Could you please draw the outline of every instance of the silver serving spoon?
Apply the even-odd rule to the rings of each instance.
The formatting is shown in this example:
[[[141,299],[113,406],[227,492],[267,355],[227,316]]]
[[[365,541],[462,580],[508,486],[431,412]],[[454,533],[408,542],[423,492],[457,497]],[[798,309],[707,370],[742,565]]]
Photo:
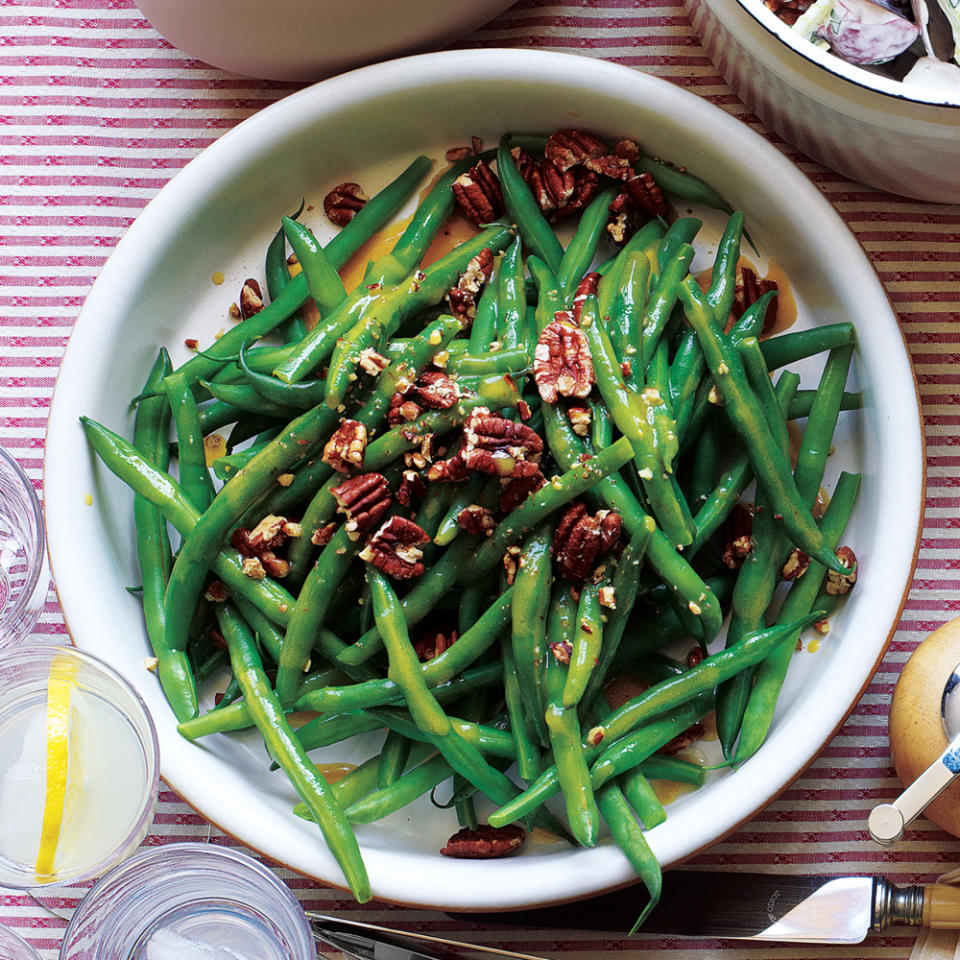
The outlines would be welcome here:
[[[906,826],[914,819],[950,784],[960,771],[960,663],[957,664],[946,681],[941,700],[941,719],[944,731],[949,741],[948,745],[941,755],[892,803],[878,805],[871,812],[868,822],[869,833],[876,842],[885,845],[891,845],[901,841]]]

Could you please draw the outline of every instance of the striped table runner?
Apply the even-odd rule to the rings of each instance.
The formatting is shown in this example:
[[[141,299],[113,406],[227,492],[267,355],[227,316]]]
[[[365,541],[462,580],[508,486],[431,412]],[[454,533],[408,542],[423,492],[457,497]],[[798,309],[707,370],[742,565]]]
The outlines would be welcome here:
[[[147,202],[172,175],[221,133],[296,87],[226,75],[171,49],[127,0],[0,0],[0,443],[15,455],[39,488],[46,418],[60,357],[85,295],[115,243]],[[712,868],[883,874],[896,881],[931,880],[960,860],[960,844],[921,819],[897,849],[883,852],[865,837],[864,822],[870,806],[899,792],[886,749],[886,711],[898,671],[923,635],[960,612],[957,588],[960,457],[956,453],[960,288],[960,207],[931,205],[896,198],[846,181],[772,139],[818,184],[865,246],[895,303],[916,365],[926,422],[928,483],[926,526],[912,596],[884,663],[848,722],[806,773],[774,803],[733,836],[701,855],[696,863]],[[553,3],[524,0],[463,42],[464,46],[538,47],[609,59],[665,78],[697,93],[759,131],[760,127],[715,73],[678,2],[667,0],[571,0]],[[706,958],[907,958],[915,938],[907,932],[878,937],[854,950],[721,944],[675,940],[600,941],[591,934],[562,940],[518,934],[505,944],[499,931],[477,931],[438,915],[375,904],[359,908],[341,895],[281,870],[307,907],[370,920],[469,935],[532,953],[546,952],[574,960],[616,951],[623,957]],[[25,897],[0,890],[0,922],[18,931],[48,960],[56,955],[64,922]],[[163,792],[148,844],[207,837],[211,828],[171,792]],[[64,630],[52,592],[36,632],[53,638]],[[66,918],[83,890],[69,890],[45,906]],[[214,831],[211,842],[230,843]]]

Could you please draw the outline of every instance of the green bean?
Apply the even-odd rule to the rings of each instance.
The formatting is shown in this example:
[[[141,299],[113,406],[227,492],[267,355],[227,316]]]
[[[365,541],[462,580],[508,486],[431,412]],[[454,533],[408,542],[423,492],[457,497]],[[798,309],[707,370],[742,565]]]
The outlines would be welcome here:
[[[563,258],[563,249],[553,230],[542,214],[536,201],[522,178],[510,153],[510,136],[504,135],[500,140],[497,156],[497,170],[507,211],[517,226],[525,248],[544,261],[554,275],[558,274]]]
[[[248,362],[245,354],[246,344],[239,350],[239,365],[248,382],[263,399],[282,408],[306,409],[322,401],[326,387],[324,380],[309,380],[294,384],[286,384],[271,376],[254,370]]]
[[[735,293],[737,269],[740,255],[740,241],[743,229],[744,217],[742,212],[737,211],[731,215],[717,246],[710,285],[706,293],[706,299],[714,311],[714,316],[721,329],[725,329],[732,306]]]
[[[630,931],[630,935],[639,929],[649,914],[658,904],[662,890],[662,875],[659,863],[649,847],[624,795],[616,784],[608,784],[598,792],[597,801],[602,814],[611,831],[613,838],[647,888],[649,899]]]
[[[284,716],[282,708],[265,675],[255,643],[242,620],[228,604],[218,604],[216,610],[217,620],[229,649],[233,673],[240,682],[246,704],[270,751],[284,770],[321,829],[328,846],[341,868],[353,895],[360,903],[371,899],[370,886],[357,842],[342,809],[333,797],[330,787],[303,750]]]
[[[669,227],[657,248],[656,255],[659,273],[663,273],[676,253],[683,245],[692,243],[703,224],[702,220],[692,217],[678,217]]]
[[[567,303],[571,302],[577,287],[593,261],[600,239],[606,234],[606,226],[609,219],[609,207],[618,190],[615,186],[609,186],[599,192],[589,204],[582,214],[576,231],[562,257],[556,272],[560,296]]]
[[[346,810],[346,814],[351,823],[369,823],[377,821],[402,808],[419,797],[429,792],[452,776],[452,769],[442,755],[435,755],[410,769],[390,784],[384,785],[355,802]]]
[[[643,251],[634,251],[625,262],[620,273],[620,285],[609,311],[609,323],[610,335],[617,357],[622,361],[630,361],[632,371],[635,363],[639,380],[631,383],[635,390],[642,385],[642,366],[637,355],[640,342],[638,335],[648,295],[651,276],[651,267],[649,259]],[[598,315],[603,318],[607,315],[603,312],[598,299]]]
[[[178,436],[178,459],[181,489],[198,511],[203,512],[210,504],[214,495],[213,484],[207,467],[205,447],[196,404],[186,379],[182,374],[170,374],[164,382]]]
[[[498,335],[505,349],[514,350],[521,347],[524,342],[524,329],[526,321],[526,306],[525,274],[520,240],[518,236],[506,250],[501,259],[497,277],[497,314],[496,318]],[[482,346],[483,351],[489,348],[489,340],[486,346]]]
[[[608,678],[610,669],[615,661],[639,587],[639,576],[646,550],[655,529],[653,518],[647,518],[646,536],[633,536],[618,560],[612,583],[615,606],[603,628],[602,642],[596,664],[583,693],[582,702],[591,703],[600,692],[602,685]]]
[[[714,188],[682,167],[677,167],[656,158],[642,156],[634,164],[634,169],[640,173],[649,173],[664,192],[673,198],[693,203],[697,203],[732,214],[733,210]]]
[[[389,730],[380,752],[380,765],[378,773],[378,786],[381,790],[388,787],[401,776],[409,758],[411,741],[393,730]],[[375,718],[369,718],[375,722]]]
[[[444,516],[438,526],[434,541],[438,546],[448,546],[459,534],[461,530],[458,520],[459,513],[468,506],[478,501],[482,489],[486,482],[486,476],[476,473],[467,479],[454,493],[450,504]]]
[[[197,382],[208,388],[212,396],[217,400],[227,404],[231,407],[248,413],[261,414],[284,420],[290,420],[312,404],[297,405],[291,404],[281,404],[267,398],[252,384],[219,383],[199,379]]]
[[[481,355],[469,353],[452,358],[447,368],[448,372],[465,377],[481,376],[498,373],[522,373],[529,369],[531,364],[530,351],[525,347],[503,349]]]
[[[497,571],[493,571],[475,583],[465,585],[461,593],[458,609],[458,630],[461,634],[465,632],[477,622],[485,609],[489,606],[491,594],[495,594],[498,579]]]
[[[371,587],[375,619],[388,654],[388,678],[400,687],[417,727],[426,734],[454,771],[463,775],[496,802],[506,802],[502,798],[512,798],[517,792],[511,781],[499,771],[489,765],[476,746],[467,742],[453,727],[450,720],[430,690],[415,653],[410,643],[400,604],[388,580],[374,567],[368,565],[367,574]]]
[[[604,632],[600,600],[600,586],[595,583],[585,583],[581,591],[570,658],[562,693],[561,704],[565,711],[574,708],[579,704],[596,665],[602,648]]]
[[[654,789],[639,767],[621,776],[619,785],[628,802],[642,823],[645,829],[649,830],[666,821],[666,812]]]
[[[802,419],[809,416],[818,391],[814,390],[798,390],[789,408],[788,418],[792,420]],[[846,411],[862,409],[863,405],[863,395],[859,392],[849,392],[845,391],[842,395],[840,406],[840,411]]]
[[[268,246],[265,259],[265,276],[268,294],[271,301],[276,299],[291,281],[286,258],[286,240],[284,231],[281,225]],[[292,343],[297,341],[307,332],[302,319],[299,315],[294,315],[280,326],[279,332],[285,343]],[[302,199],[300,206],[292,218],[296,220],[305,206]]]
[[[602,265],[597,269],[602,275],[597,291],[599,313],[601,317],[610,316],[614,306],[616,297],[624,280],[627,261],[633,259],[636,254],[641,253],[649,260],[649,249],[652,244],[659,244],[664,234],[664,228],[659,220],[650,220],[638,229],[611,261],[610,268],[605,270]]]
[[[698,787],[702,786],[706,781],[706,771],[700,764],[686,761],[678,757],[659,755],[655,755],[642,762],[638,768],[647,777],[651,779],[669,780],[675,782],[688,784]]]
[[[514,600],[512,606],[512,658],[516,666],[518,684],[524,701],[526,717],[532,721],[541,743],[546,746],[549,740],[544,717],[546,699],[543,684],[546,632],[552,574],[551,554],[552,530],[549,522],[544,522],[525,540],[519,560],[514,586]]]
[[[599,816],[584,752],[581,746],[581,732],[576,710],[565,708],[562,701],[567,674],[560,652],[570,648],[576,631],[576,605],[571,596],[569,586],[565,585],[557,588],[552,602],[548,629],[549,649],[546,653],[545,688],[547,700],[546,721],[553,753],[558,783],[562,791],[571,830],[579,844],[589,847],[595,845],[598,839]]]
[[[745,373],[735,350],[731,348],[717,328],[703,294],[691,278],[680,285],[680,296],[688,319],[695,328],[717,385],[724,399],[726,412],[748,450],[757,477],[769,497],[772,508],[781,518],[788,536],[805,552],[841,574],[846,571],[841,562],[827,548],[819,529],[801,500],[790,472],[788,459],[779,449],[765,421],[756,396],[746,385]]]
[[[142,591],[141,597],[147,634],[154,655],[157,659],[157,675],[166,698],[178,721],[197,715],[196,683],[189,659],[183,651],[174,651],[166,645],[163,627],[163,598],[172,561],[172,555],[165,521],[159,507],[140,495],[134,498],[134,518]],[[167,466],[168,446],[166,441],[170,415],[169,407],[162,393],[139,402],[134,432],[134,445],[144,457],[163,469]],[[144,393],[155,391],[172,367],[166,350],[161,350],[144,386]]]
[[[476,311],[470,331],[468,349],[471,353],[484,354],[488,352],[496,338],[497,318],[499,307],[498,279],[500,267],[495,259],[493,271],[490,278],[484,286],[477,304]]]
[[[695,254],[693,247],[688,244],[682,244],[673,255],[661,274],[659,280],[650,294],[643,321],[643,330],[639,361],[641,369],[645,370],[648,366],[659,341],[676,305],[680,282],[687,276]]]
[[[761,746],[770,728],[777,700],[802,627],[790,632],[758,669],[754,686],[747,704],[740,736],[734,756],[734,763],[740,763],[752,756]],[[860,484],[860,475],[843,472],[840,476],[820,527],[828,544],[836,548],[852,510]],[[778,616],[778,624],[785,623],[787,618],[796,618],[815,603],[827,571],[821,564],[812,560],[802,578],[794,582]]]
[[[346,297],[346,290],[338,273],[314,235],[307,227],[288,217],[283,217],[282,228],[306,278],[308,290],[322,315],[326,315],[338,306]]]
[[[516,750],[511,733],[473,721],[449,715],[451,726],[457,735],[486,755],[511,761],[516,758]],[[413,720],[408,710],[390,706],[368,707],[368,713],[390,729],[402,734],[410,740],[433,743],[431,735],[422,731]],[[438,703],[443,704],[452,701],[452,697],[444,697],[444,690],[442,686],[430,688]]]
[[[856,342],[854,325],[849,322],[839,322],[784,334],[761,341],[761,348],[769,370],[773,370],[824,351]]]
[[[541,768],[540,753],[536,743],[537,735],[531,716],[536,710],[536,704],[525,703],[514,658],[512,646],[508,638],[502,637],[500,641],[503,686],[505,702],[510,718],[510,727],[518,765],[518,771],[522,779],[530,782],[539,775]]]

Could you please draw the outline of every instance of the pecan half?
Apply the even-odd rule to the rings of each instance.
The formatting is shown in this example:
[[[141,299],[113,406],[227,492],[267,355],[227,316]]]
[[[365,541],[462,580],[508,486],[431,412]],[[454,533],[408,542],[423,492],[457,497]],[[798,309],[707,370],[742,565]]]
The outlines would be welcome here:
[[[765,294],[772,291],[778,291],[778,287],[775,281],[760,278],[750,267],[740,264],[737,271],[737,279],[731,311],[735,319],[739,319],[748,308]],[[767,306],[762,326],[761,336],[767,334],[774,328],[777,318],[777,298],[775,297]]]
[[[490,536],[496,526],[496,521],[493,514],[488,508],[475,504],[471,504],[457,513],[457,522],[461,529],[470,534]]]
[[[446,373],[435,369],[425,371],[419,378],[415,385],[415,390],[423,407],[430,409],[448,409],[455,405],[460,396],[460,390],[456,381]]]
[[[500,495],[499,508],[502,513],[508,513],[525,501],[529,495],[544,486],[547,480],[539,470],[535,473],[526,476],[512,477],[505,483]]]
[[[244,558],[242,570],[245,575],[254,579],[263,579],[267,574],[280,580],[289,574],[289,563],[274,553],[273,547],[278,547],[287,539],[282,533],[282,522],[276,535],[267,539],[262,532],[256,536],[247,529],[242,527],[235,528],[231,535],[231,543]],[[273,525],[270,521],[277,520],[285,522],[285,517],[268,517],[265,529],[268,533]],[[263,520],[257,529],[264,525]]]
[[[645,172],[631,177],[624,182],[625,189],[640,209],[647,213],[649,217],[665,216],[667,212],[666,202],[661,189],[654,179],[651,174]]]
[[[452,186],[456,201],[462,213],[476,226],[492,222],[504,211],[502,195],[499,180],[485,161],[481,160],[467,172],[457,177]]]
[[[494,257],[492,251],[485,248],[470,260],[458,280],[457,284],[445,296],[449,304],[452,315],[459,319],[468,327],[475,316],[480,293],[492,275]]]
[[[249,278],[244,281],[239,297],[239,306],[241,319],[246,319],[261,311],[265,306],[259,284],[254,278]]]
[[[625,158],[632,164],[639,160],[641,153],[639,147],[634,140],[626,139],[619,141],[615,146],[612,153],[616,156]]]
[[[334,225],[342,227],[347,225],[363,207],[369,198],[358,184],[353,182],[345,182],[338,185],[326,194],[323,200],[323,208],[327,217]]]
[[[828,569],[825,587],[826,593],[833,596],[847,594],[856,582],[857,576],[856,566],[857,560],[853,550],[847,546],[841,546],[835,551],[836,555],[849,570],[845,575]]]
[[[365,425],[358,421],[344,418],[340,425],[325,445],[321,459],[338,472],[346,474],[353,468],[362,468],[367,440],[367,431]]]
[[[546,157],[561,171],[565,171],[588,160],[599,158],[609,153],[607,145],[602,141],[588,133],[572,129],[564,129],[549,135],[544,152]]]
[[[579,325],[582,309],[584,302],[588,297],[596,295],[601,274],[596,272],[588,272],[582,279],[578,285],[572,303],[571,310],[574,322]]]
[[[602,156],[587,158],[582,165],[587,169],[606,177],[617,180],[626,180],[632,176],[633,171],[629,161],[625,158],[608,153]]]
[[[311,535],[310,540],[311,544],[318,547],[323,547],[327,545],[332,538],[337,526],[335,522],[330,522],[324,526],[315,530]]]
[[[784,580],[789,581],[797,580],[805,574],[810,564],[810,557],[797,547],[794,547],[788,556],[782,570],[782,575]]]
[[[547,403],[557,403],[558,396],[586,398],[594,382],[594,371],[589,346],[585,334],[577,327],[560,320],[555,320],[546,326],[538,339],[534,354],[533,373],[541,398]]]
[[[480,824],[475,831],[465,827],[449,838],[440,852],[443,856],[472,859],[490,859],[504,857],[513,853],[523,845],[526,837],[525,829],[516,824],[495,828],[487,824]]]
[[[428,662],[441,654],[451,647],[457,640],[459,635],[456,629],[445,630],[433,629],[422,634],[413,644],[413,648],[419,659],[424,662]]]
[[[464,444],[459,454],[467,468],[503,477],[530,476],[539,472],[538,464],[543,448],[543,441],[535,431],[525,425],[491,413],[487,407],[478,407],[473,410],[464,426]]]
[[[552,552],[556,560],[559,572],[565,577],[572,580],[584,581],[590,578],[595,561],[612,548],[619,538],[623,522],[618,514],[604,509],[591,516],[583,502],[576,501],[567,508],[557,528],[552,545]]]
[[[753,514],[745,504],[738,502],[733,508],[723,528],[724,545],[721,557],[722,562],[730,569],[738,569],[752,550],[754,545],[752,538]]]
[[[345,531],[351,540],[355,540],[378,524],[390,506],[391,495],[387,479],[381,474],[373,472],[351,477],[329,491],[338,504],[338,510],[346,515]]]
[[[422,575],[425,568],[422,559],[421,545],[429,542],[430,538],[422,528],[411,520],[398,516],[393,516],[376,531],[359,554],[360,559],[369,562],[393,579],[411,579]]]
[[[600,180],[595,172],[582,168],[576,168],[574,178],[574,189],[569,201],[560,213],[565,216],[580,212],[591,202],[600,190]]]

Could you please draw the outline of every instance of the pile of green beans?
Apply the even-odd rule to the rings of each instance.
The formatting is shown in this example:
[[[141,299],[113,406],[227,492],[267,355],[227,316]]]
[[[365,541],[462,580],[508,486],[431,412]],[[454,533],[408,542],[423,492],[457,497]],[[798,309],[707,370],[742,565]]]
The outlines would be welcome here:
[[[294,812],[316,823],[356,899],[369,900],[371,889],[353,826],[377,821],[450,781],[459,825],[504,827],[519,820],[589,848],[608,832],[646,884],[650,897],[637,924],[658,900],[661,873],[644,834],[667,818],[651,778],[702,785],[704,766],[670,754],[670,743],[715,709],[721,747],[730,765],[748,759],[763,743],[800,632],[835,608],[824,581],[852,573],[836,552],[856,500],[857,475],[825,479],[839,415],[860,406],[859,394],[845,390],[855,345],[852,325],[842,323],[763,337],[770,292],[732,321],[745,218],[692,173],[640,156],[634,175],[652,176],[668,198],[727,216],[708,278],[690,275],[701,218],[648,218],[617,249],[607,235],[608,209],[623,185],[605,177],[578,219],[557,224],[544,215],[511,150],[544,151],[545,138],[503,136],[498,148],[453,164],[424,196],[392,251],[368,265],[361,285],[347,291],[340,273],[349,258],[407,204],[432,164],[420,156],[325,246],[297,216],[284,217],[265,255],[268,304],[178,368],[162,348],[137,398],[134,441],[81,417],[91,448],[132,489],[145,621],[160,684],[187,740],[254,727],[302,800]],[[478,162],[495,162],[505,214],[430,264],[423,259],[455,208],[454,181]],[[558,324],[576,328],[591,368],[588,396],[544,393],[540,351]],[[331,785],[310,753],[379,731],[385,736],[378,752]],[[390,489],[389,502],[374,526],[356,528],[339,489],[348,477],[363,475]],[[401,579],[370,545],[376,531],[396,520],[417,528],[421,547],[402,556],[423,566]],[[502,430],[536,432],[543,450],[512,440],[462,474],[440,470],[483,443],[477,432],[486,415]],[[620,531],[578,571],[562,532],[582,515],[585,550],[591,524]],[[491,254],[494,266],[470,310],[448,316],[443,297]],[[332,460],[327,445],[346,419],[365,430],[361,463]],[[730,561],[731,514],[744,499],[755,512],[751,541]],[[800,377],[782,366],[822,353],[827,354],[820,382],[799,391]],[[607,701],[613,679],[626,677],[640,692],[615,708]],[[810,562],[804,576],[785,585],[784,565],[796,547]],[[429,403],[423,383],[446,375],[450,402]],[[539,480],[507,507],[518,471],[532,467]],[[227,427],[227,452],[208,465],[205,443]],[[791,463],[788,424],[806,422]],[[318,323],[306,330],[299,311],[312,300]],[[270,521],[272,533],[257,547],[249,532]],[[822,518],[813,509],[824,486],[832,495]],[[543,805],[560,793],[564,821]],[[303,269],[292,277],[287,269],[287,245]]]

